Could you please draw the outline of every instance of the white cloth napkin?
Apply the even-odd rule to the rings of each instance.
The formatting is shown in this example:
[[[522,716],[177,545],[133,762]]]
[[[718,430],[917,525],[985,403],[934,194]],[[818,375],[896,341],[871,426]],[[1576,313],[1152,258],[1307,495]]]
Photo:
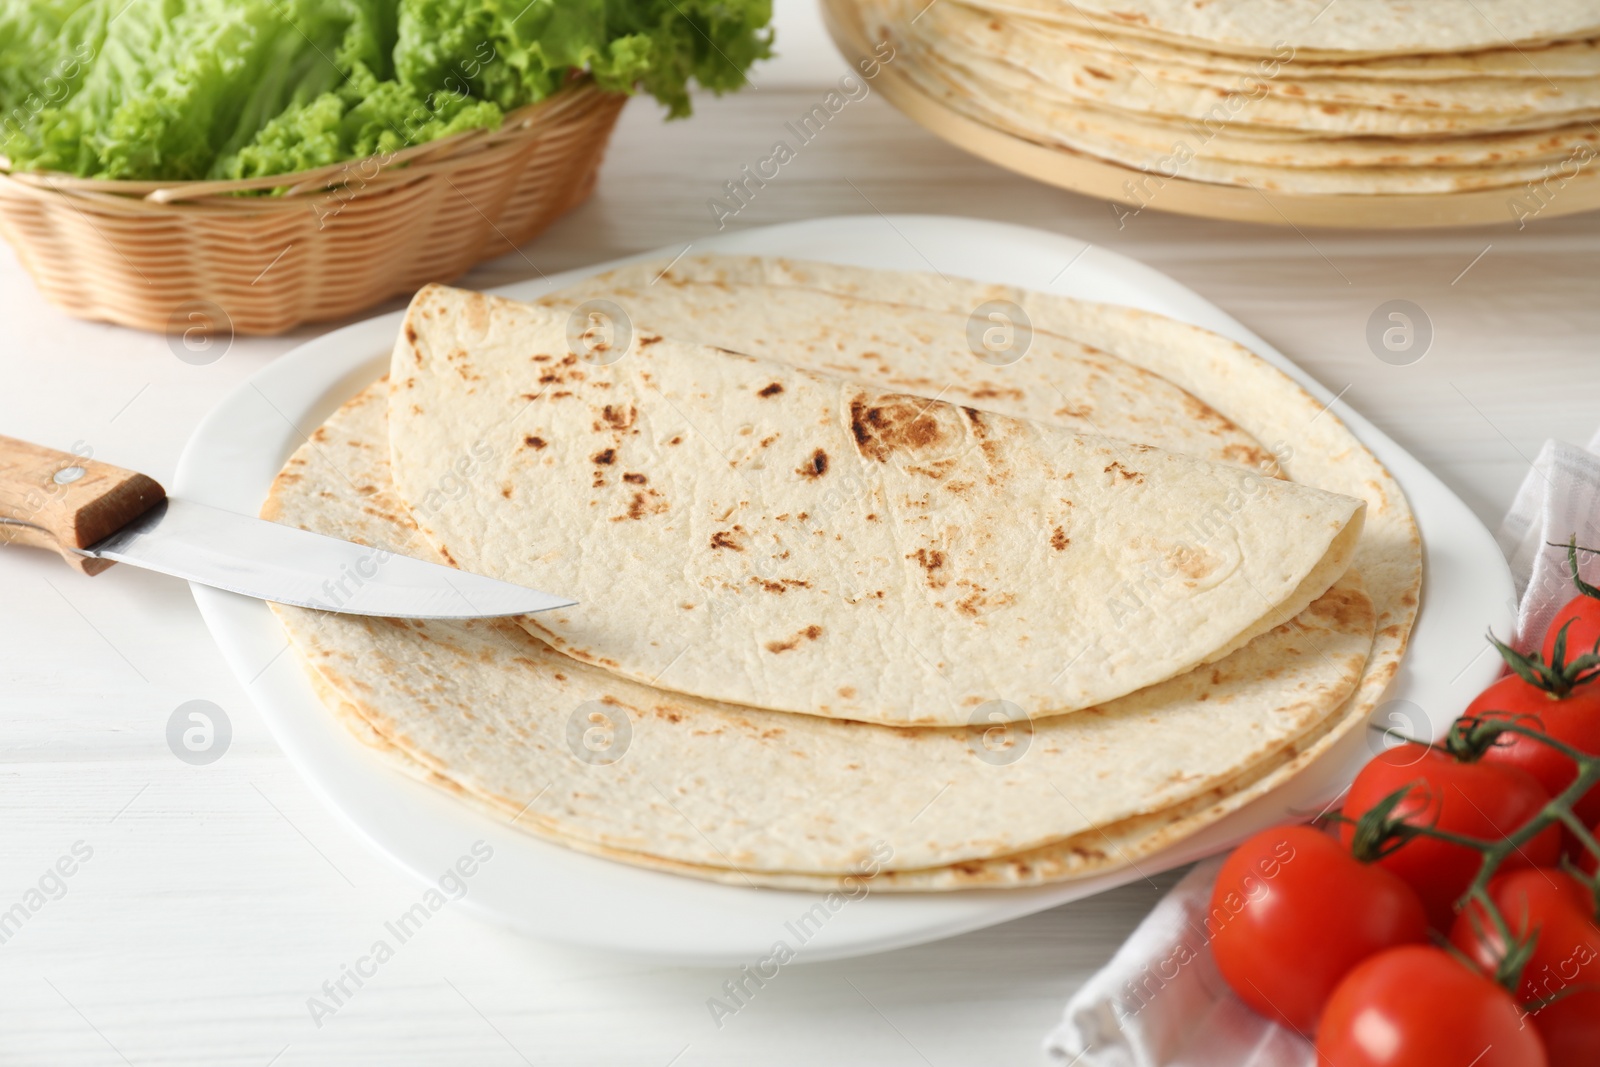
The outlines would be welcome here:
[[[1540,644],[1555,612],[1574,595],[1566,550],[1548,547],[1552,544],[1565,545],[1575,533],[1579,545],[1600,549],[1600,431],[1584,450],[1561,441],[1547,440],[1522,484],[1497,538],[1511,565],[1519,601],[1515,646],[1524,652]],[[1580,575],[1591,584],[1600,585],[1600,555],[1579,553]]]
[[[1255,1014],[1231,993],[1216,968],[1205,938],[1205,921],[1211,890],[1223,858],[1215,857],[1197,864],[1159,903],[1107,965],[1087,982],[1067,1005],[1063,1021],[1047,1040],[1046,1048],[1059,1063],[1083,1067],[1314,1067],[1315,1052],[1304,1038]]]
[[[1217,971],[1205,937],[1205,916],[1221,857],[1199,863],[1163,898],[1108,964],[1088,980],[1066,1006],[1063,1019],[1044,1045],[1056,1062],[1073,1067],[1316,1067],[1313,1046],[1301,1036],[1254,1013],[1233,995]],[[1563,442],[1547,441],[1521,486],[1497,538],[1511,565],[1520,599],[1514,645],[1523,650],[1538,647],[1555,611],[1574,594],[1564,546],[1574,532],[1580,545],[1600,548],[1600,436],[1598,432],[1586,450]],[[1580,554],[1580,573],[1591,584],[1600,585],[1600,556]]]

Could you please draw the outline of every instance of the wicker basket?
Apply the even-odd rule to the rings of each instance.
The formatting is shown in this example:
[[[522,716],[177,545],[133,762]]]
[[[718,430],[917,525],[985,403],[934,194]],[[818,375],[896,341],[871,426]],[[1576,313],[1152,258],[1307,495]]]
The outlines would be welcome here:
[[[511,112],[497,131],[472,131],[381,156],[289,175],[245,180],[166,183],[84,179],[48,174],[0,172],[0,227],[48,300],[74,315],[157,331],[169,330],[180,308],[212,305],[215,330],[271,335],[301,323],[342,317],[428,282],[450,280],[480,260],[512,251],[587,197],[625,97],[581,81],[536,104]],[[235,197],[238,191],[288,186],[288,193],[269,197]]]

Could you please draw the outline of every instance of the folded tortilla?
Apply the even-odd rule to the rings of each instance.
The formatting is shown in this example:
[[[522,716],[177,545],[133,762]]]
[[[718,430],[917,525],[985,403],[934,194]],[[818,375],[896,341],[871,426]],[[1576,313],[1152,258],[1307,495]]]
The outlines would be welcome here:
[[[696,315],[684,307],[704,298],[707,286],[764,314],[807,290],[831,297],[845,322],[884,304],[959,313],[993,303],[1013,303],[1029,321],[1035,336],[1058,337],[1157,374],[1222,416],[1270,451],[1284,477],[1366,500],[1366,518],[1354,559],[1378,617],[1372,651],[1357,691],[1332,717],[1269,764],[1254,767],[1203,798],[1140,822],[1126,822],[1019,857],[988,862],[964,875],[951,867],[929,877],[900,875],[904,887],[948,888],[953,885],[1028,884],[1085,874],[1142,859],[1282,785],[1365,724],[1398,670],[1418,610],[1423,558],[1417,527],[1399,483],[1326,404],[1244,346],[1210,331],[1153,313],[951,276],[752,256],[684,256],[675,261],[643,261],[595,276],[545,298],[552,306],[565,307],[608,293],[621,294],[647,324],[653,316],[672,322],[679,336],[740,349],[768,335],[761,316]],[[1045,348],[1006,367],[973,360],[947,362],[951,388],[986,393],[985,408],[1046,422],[1061,418],[1052,363],[1063,350]],[[919,373],[918,353],[889,351],[889,362],[867,359],[858,341],[825,334],[788,350],[801,365],[818,365],[830,350],[862,354],[853,375],[870,382]],[[1025,367],[1035,388],[1009,389]]]
[[[598,360],[579,359],[571,315],[435,286],[415,297],[393,357],[389,433],[395,485],[422,530],[447,558],[468,569],[572,595],[580,605],[527,617],[525,624],[565,654],[645,683],[742,706],[894,725],[953,725],[1064,714],[1113,700],[1219,659],[1300,613],[1346,571],[1360,530],[1364,502],[1243,469],[828,377],[776,362],[644,334]]]

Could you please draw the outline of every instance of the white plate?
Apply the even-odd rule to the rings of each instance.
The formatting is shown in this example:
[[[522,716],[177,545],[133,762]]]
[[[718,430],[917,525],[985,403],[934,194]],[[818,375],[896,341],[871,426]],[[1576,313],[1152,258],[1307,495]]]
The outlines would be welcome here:
[[[1133,869],[1043,888],[926,895],[870,895],[828,912],[821,924],[798,922],[823,898],[808,894],[723,886],[632,868],[541,842],[392,770],[343,730],[316,698],[268,607],[247,598],[195,585],[194,596],[222,652],[257,704],[286,753],[317,793],[363,837],[414,875],[432,882],[481,838],[494,848],[493,858],[472,878],[462,906],[538,937],[704,964],[755,963],[782,940],[804,961],[848,957],[939,939],[1049,908],[1194,860],[1333,795],[1368,756],[1371,739],[1358,734],[1279,790]],[[1143,308],[1208,328],[1244,344],[1330,402],[1334,397],[1225,312],[1152,268],[1068,237],[986,221],[926,216],[828,218],[696,240],[693,251],[779,255],[880,268],[929,270]],[[1407,657],[1389,695],[1379,717],[1400,708],[1426,709],[1412,730],[1437,733],[1497,671],[1492,654],[1467,661],[1488,627],[1509,630],[1512,585],[1505,561],[1490,535],[1466,506],[1420,463],[1341,403],[1336,412],[1399,478],[1419,521],[1426,555],[1422,607]],[[210,413],[191,437],[179,464],[174,494],[255,515],[283,461],[335,408],[381,374],[402,316],[397,312],[333,331],[266,366]],[[607,263],[500,290],[526,299],[616,265]]]

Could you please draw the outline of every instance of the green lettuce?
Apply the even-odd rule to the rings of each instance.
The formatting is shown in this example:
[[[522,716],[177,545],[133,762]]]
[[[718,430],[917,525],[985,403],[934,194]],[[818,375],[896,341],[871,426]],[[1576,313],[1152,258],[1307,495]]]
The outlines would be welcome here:
[[[286,173],[395,150],[468,129],[497,127],[506,112],[549,96],[580,71],[607,88],[651,93],[675,117],[689,114],[691,83],[722,93],[743,86],[749,65],[771,53],[770,0],[24,0],[0,0],[0,148],[15,169],[51,170],[98,178],[171,180],[250,177]]]

